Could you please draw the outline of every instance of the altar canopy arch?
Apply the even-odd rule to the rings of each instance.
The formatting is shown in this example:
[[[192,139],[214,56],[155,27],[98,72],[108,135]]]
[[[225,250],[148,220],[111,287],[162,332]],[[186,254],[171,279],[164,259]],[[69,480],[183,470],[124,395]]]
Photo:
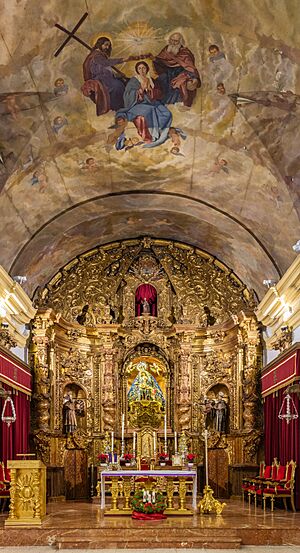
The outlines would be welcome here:
[[[153,285],[144,283],[140,285],[136,290],[135,295],[135,315],[139,316],[147,314],[157,317],[157,293],[156,289]],[[145,310],[145,303],[149,305],[149,310],[146,308]]]

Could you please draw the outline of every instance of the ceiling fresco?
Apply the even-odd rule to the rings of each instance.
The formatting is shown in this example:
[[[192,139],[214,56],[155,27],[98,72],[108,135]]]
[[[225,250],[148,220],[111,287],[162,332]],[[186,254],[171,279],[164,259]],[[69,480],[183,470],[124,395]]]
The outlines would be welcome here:
[[[148,235],[187,242],[209,252],[224,262],[251,288],[263,296],[262,279],[277,279],[295,258],[292,246],[299,238],[300,194],[300,71],[300,13],[297,0],[189,1],[183,5],[166,0],[139,2],[80,0],[46,0],[1,0],[0,43],[0,190],[0,263],[12,274],[27,274],[27,291],[31,294],[72,258],[93,247],[116,240]]]

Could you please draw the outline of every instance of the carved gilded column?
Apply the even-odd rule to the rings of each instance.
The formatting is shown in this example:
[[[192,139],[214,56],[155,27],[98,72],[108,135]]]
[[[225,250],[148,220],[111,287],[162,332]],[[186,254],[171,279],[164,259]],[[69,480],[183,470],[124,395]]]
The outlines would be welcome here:
[[[115,384],[114,365],[113,361],[114,359],[113,350],[104,350],[102,360],[103,373],[102,384],[102,403],[103,423],[103,427],[104,431],[113,431],[114,429],[116,417],[116,393]]]
[[[93,356],[93,374],[94,380],[93,378],[94,408],[94,412],[93,431],[99,433],[101,432],[101,399],[102,395],[101,384],[101,372],[102,354],[98,354]]]
[[[49,370],[51,361],[50,352],[50,341],[53,344],[51,329],[53,325],[53,320],[52,309],[40,311],[34,320],[32,327],[32,338],[30,350],[31,363],[35,377],[34,381],[35,383],[33,398],[35,401],[35,417],[36,429],[46,431],[50,431],[50,408],[51,386],[51,375]]]
[[[179,426],[181,430],[189,430],[191,423],[191,390],[190,367],[190,353],[184,350],[180,352],[179,356],[178,379],[178,420]]]
[[[34,345],[32,349],[33,357],[34,360],[33,365],[35,376],[35,385],[33,397],[35,401],[35,407],[36,427],[40,430],[47,431],[49,430],[50,416],[50,379],[48,361],[48,348],[49,340],[47,336],[33,336],[32,340]]]
[[[243,387],[243,394],[242,398],[243,406],[243,426],[245,431],[250,431],[259,425],[259,419],[257,416],[258,390],[258,374],[261,362],[260,341],[260,336],[258,328],[258,324],[254,316],[244,317],[244,318],[240,325],[242,333],[242,337],[244,344],[244,364],[243,379],[242,383]]]

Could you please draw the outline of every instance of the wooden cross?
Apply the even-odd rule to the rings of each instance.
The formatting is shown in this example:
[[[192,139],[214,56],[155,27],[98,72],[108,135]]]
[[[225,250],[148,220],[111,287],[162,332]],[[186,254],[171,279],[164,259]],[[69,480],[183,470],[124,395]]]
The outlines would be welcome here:
[[[75,26],[72,31],[67,30],[67,29],[57,23],[55,24],[55,28],[56,27],[67,34],[68,36],[66,39],[57,50],[54,55],[56,58],[72,38],[77,41],[91,51],[93,49],[75,34],[76,32],[88,16],[88,12],[85,12],[84,14]]]
[[[76,35],[76,32],[88,16],[88,12],[85,12],[84,14],[75,26],[72,31],[67,30],[67,29],[60,25],[61,24],[56,23],[55,26],[56,27],[68,35],[66,39],[57,50],[54,54],[56,58],[72,38],[73,39],[74,39],[90,51],[92,51],[92,47],[90,46]],[[113,65],[112,68],[117,74],[126,79],[126,81],[128,80],[125,74]]]

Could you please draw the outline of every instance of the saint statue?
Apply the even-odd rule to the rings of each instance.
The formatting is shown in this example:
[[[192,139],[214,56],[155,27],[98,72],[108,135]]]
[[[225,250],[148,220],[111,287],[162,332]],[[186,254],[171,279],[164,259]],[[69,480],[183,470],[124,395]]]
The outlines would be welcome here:
[[[143,315],[148,314],[150,314],[150,305],[146,298],[144,298],[142,302],[142,313]]]
[[[227,404],[225,401],[224,397],[225,397],[223,392],[219,392],[217,402],[216,400],[215,407],[215,426],[214,428],[216,431],[225,433],[226,431],[227,413],[228,409],[227,408]]]
[[[75,432],[77,428],[76,409],[76,402],[73,398],[72,392],[70,391],[63,397],[63,421],[64,429],[65,433],[71,433]]]
[[[204,408],[205,424],[205,428],[208,429],[212,429],[213,428],[215,423],[216,413],[215,400],[205,397],[204,400]]]

